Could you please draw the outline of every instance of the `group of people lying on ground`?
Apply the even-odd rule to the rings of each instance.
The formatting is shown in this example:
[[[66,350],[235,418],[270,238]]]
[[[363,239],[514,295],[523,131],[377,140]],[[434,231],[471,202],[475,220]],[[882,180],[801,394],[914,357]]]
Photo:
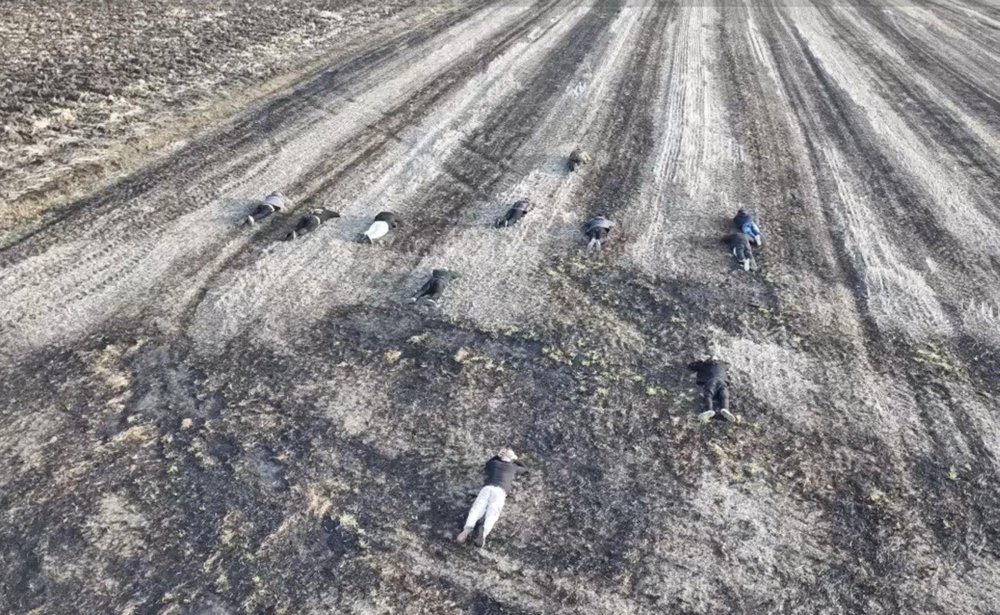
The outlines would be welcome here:
[[[527,471],[512,449],[504,447],[485,464],[486,480],[468,514],[464,527],[455,539],[463,544],[473,535],[478,524],[482,520],[482,529],[475,542],[482,547],[498,519],[515,478]],[[688,364],[687,368],[695,373],[697,384],[701,386],[705,408],[697,417],[706,422],[717,416],[732,422],[740,422],[740,418],[730,411],[727,375],[728,364],[712,356]],[[728,237],[733,256],[745,271],[758,270],[752,246],[762,246],[762,235],[752,215],[741,208],[732,221],[737,231]],[[436,268],[410,301],[414,303],[425,301],[436,305],[451,280],[459,278],[455,272]],[[377,214],[369,226],[357,239],[361,242],[372,244],[384,240],[403,223],[395,213],[384,211]],[[609,238],[616,223],[599,214],[587,220],[581,228],[589,251],[599,251]],[[340,213],[326,209],[314,209],[298,219],[286,236],[286,240],[295,240],[315,230],[328,220],[340,217]],[[288,207],[288,199],[278,191],[266,196],[242,222],[247,225],[253,225]],[[532,208],[528,200],[519,200],[511,205],[503,216],[495,221],[495,228],[506,228],[518,224]],[[568,157],[567,166],[571,173],[592,160],[586,152],[577,149]]]
[[[456,537],[457,543],[464,544],[475,534],[475,541],[479,547],[484,547],[488,536],[499,519],[507,497],[517,476],[527,473],[527,469],[511,448],[504,447],[485,464],[485,484],[480,490],[469,511],[463,528]],[[696,381],[702,388],[706,409],[697,416],[705,423],[717,415],[730,422],[740,422],[740,418],[728,409],[729,399],[727,374],[728,364],[714,356],[687,364],[688,369],[695,372]],[[481,520],[481,530],[476,533]]]
[[[733,219],[737,231],[728,237],[733,256],[745,271],[756,271],[758,267],[753,250],[753,245],[762,246],[762,235],[752,215],[741,208]],[[601,214],[587,220],[582,228],[589,252],[599,251],[608,240],[616,224]],[[297,239],[315,230],[328,220],[341,217],[338,212],[319,207],[299,218],[284,238],[289,241]],[[368,229],[359,236],[359,241],[371,244],[384,239],[403,224],[401,220],[394,212],[384,211],[377,214]],[[288,200],[281,192],[272,192],[241,222],[245,225],[253,225],[287,208]],[[494,223],[497,228],[505,228],[515,225],[526,216],[530,209],[529,200],[519,200],[509,207],[506,213]],[[591,162],[591,155],[577,147],[568,157],[567,167],[570,173]],[[440,285],[440,276],[435,276],[428,284]],[[433,295],[422,290],[418,297]]]

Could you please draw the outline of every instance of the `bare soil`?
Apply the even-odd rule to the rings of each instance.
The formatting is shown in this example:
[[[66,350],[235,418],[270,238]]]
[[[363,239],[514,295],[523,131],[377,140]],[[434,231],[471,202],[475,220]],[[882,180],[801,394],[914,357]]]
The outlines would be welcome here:
[[[184,113],[150,123],[148,153],[121,163],[134,171],[112,181],[76,177],[81,199],[13,192],[0,252],[0,613],[996,613],[1000,600],[1000,431],[995,422],[1000,391],[1000,215],[1000,6],[990,2],[838,3],[544,1],[482,4],[396,3],[379,18],[354,3],[275,3],[272,11],[233,8],[204,27],[222,37],[187,39],[187,2],[123,3],[170,40],[132,46],[137,72],[109,63],[117,88],[160,79],[151,108],[167,108],[171,67],[194,61],[201,83],[266,82],[223,121],[226,105],[206,92],[204,114],[180,92]],[[486,550],[452,542],[481,483],[481,463],[506,443],[534,470],[516,486]],[[699,422],[700,397],[684,364],[711,351],[732,364],[733,408],[744,423]],[[758,274],[735,268],[722,241],[738,206],[754,210],[766,236]],[[240,73],[244,35],[256,27],[283,33],[307,21],[317,19],[260,73]],[[101,115],[80,114],[78,151],[96,151],[128,138]],[[380,210],[394,210],[406,221],[392,242],[369,247],[353,240]],[[435,267],[460,272],[437,308],[405,302]],[[597,213],[619,223],[606,250],[588,257],[578,226]],[[343,215],[296,242],[280,241],[299,215],[313,207],[335,208]],[[248,229],[237,224],[272,189],[290,196],[292,208]],[[536,204],[520,225],[501,231],[490,224],[520,197]],[[62,48],[50,70],[73,72],[89,60]],[[578,145],[594,156],[580,172],[567,173],[565,157]],[[20,32],[40,18],[22,9],[2,27]],[[362,33],[323,29],[334,9]],[[67,100],[89,91],[82,80],[59,84]],[[21,55],[17,66],[50,66],[37,51]],[[5,145],[5,161],[30,154],[25,142]],[[289,68],[295,53],[309,54],[317,69]],[[87,41],[99,26],[67,19]],[[184,132],[183,142],[162,149],[163,135]],[[15,133],[34,117],[18,106]],[[33,175],[17,166],[9,186]],[[45,166],[56,149],[36,152]]]

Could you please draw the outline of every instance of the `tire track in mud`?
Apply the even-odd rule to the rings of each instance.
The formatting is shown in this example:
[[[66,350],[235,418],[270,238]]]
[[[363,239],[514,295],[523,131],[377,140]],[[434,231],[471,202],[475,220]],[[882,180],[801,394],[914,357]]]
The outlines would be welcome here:
[[[380,121],[328,152],[325,156],[334,163],[321,162],[303,174],[289,190],[289,194],[301,195],[292,212],[323,204],[322,195],[336,188],[337,184],[361,168],[369,161],[383,154],[391,145],[400,141],[399,133],[407,127],[418,123],[433,112],[434,104],[460,88],[467,79],[507,51],[514,44],[534,28],[560,4],[562,0],[551,0],[510,28],[498,34],[483,45],[485,52],[468,55],[446,70],[437,78],[385,113]],[[182,326],[189,326],[199,306],[219,276],[231,271],[250,255],[258,255],[267,245],[280,240],[287,231],[290,220],[284,224],[269,224],[260,229],[244,247],[230,255],[226,260],[213,266],[213,272],[202,285],[198,293],[190,300],[181,317]],[[200,271],[206,263],[194,262],[187,268],[193,271]],[[543,34],[556,26],[555,19],[540,30]]]
[[[154,278],[147,276],[153,290],[169,292],[190,286],[190,276],[204,276],[207,269],[215,271],[212,276],[217,275],[217,267],[207,267],[214,260],[219,261],[218,245],[235,240],[249,245],[238,245],[236,254],[228,259],[230,265],[244,257],[247,249],[261,246],[267,239],[274,239],[282,230],[278,224],[265,225],[259,232],[262,237],[248,242],[241,236],[240,230],[230,228],[228,223],[216,239],[212,238],[195,247],[169,271],[161,268]],[[517,40],[517,36],[532,28],[559,3],[554,0],[538,7],[513,25],[518,26],[512,34],[506,26],[488,41],[489,54],[485,60],[501,53]],[[426,99],[439,96],[461,85],[458,75],[449,72],[450,64],[432,80],[432,83],[417,93]],[[406,112],[399,116],[401,122],[411,121],[431,112],[430,100],[425,106],[411,98],[398,107]],[[474,73],[484,58],[481,53],[463,54],[459,64],[463,69],[462,76]],[[149,250],[136,250],[130,251],[133,271]],[[384,143],[390,138],[376,126],[365,129],[365,134],[373,135]],[[147,237],[146,243],[158,241],[147,236],[156,229],[139,227],[132,231],[141,237]],[[72,261],[64,261],[63,268],[74,267],[79,264]],[[348,151],[353,142],[347,141],[342,147]],[[117,270],[127,271],[119,260]],[[180,299],[185,303],[190,303],[190,295]],[[81,291],[87,294],[94,292],[92,288]],[[163,214],[164,221],[170,220],[169,216]],[[106,286],[110,280],[104,280],[101,285]],[[73,295],[77,300],[84,296]],[[202,294],[207,286],[202,286]]]
[[[669,23],[677,18],[679,6],[674,1],[664,6],[656,6],[657,15],[645,28],[626,70],[626,74],[613,105],[614,111],[610,122],[591,139],[604,145],[597,155],[607,161],[596,168],[588,169],[583,188],[589,194],[582,202],[587,218],[596,215],[612,215],[621,211],[638,198],[642,183],[643,172],[647,170],[655,144],[653,110],[649,103],[655,100],[663,75],[659,64],[665,42],[663,35]]]
[[[814,147],[823,141],[823,134],[830,135],[845,152],[858,152],[847,158],[872,163],[876,172],[862,175],[876,185],[877,194],[900,203],[914,203],[918,197],[902,186],[891,165],[873,145],[865,143],[863,124],[855,120],[843,95],[833,84],[797,30],[773,14],[771,24],[781,24],[788,34],[787,40],[795,41],[801,58],[799,63],[782,48],[779,39],[770,34],[772,53],[781,66],[785,89],[797,104],[793,105],[802,128],[817,177],[822,178],[822,156]],[[879,365],[878,371],[891,380],[902,374],[911,374],[913,365],[908,359],[919,349],[913,342],[890,337],[881,330],[868,307],[868,298],[863,292],[863,274],[855,268],[842,239],[831,233],[841,268],[848,280],[852,280],[853,293],[865,331],[864,342],[869,365]],[[877,517],[861,537],[876,541],[868,551],[870,564],[889,578],[906,573],[902,569],[885,567],[893,559],[878,546],[878,535],[889,531]],[[988,450],[980,435],[971,425],[966,414],[950,403],[954,422],[971,448],[980,451]],[[921,378],[905,377],[919,402],[936,394],[928,392],[938,385]],[[935,506],[919,499],[916,507],[922,511],[927,527],[933,530],[938,518]],[[934,425],[922,421],[936,443],[938,459],[950,458],[950,451],[940,448],[942,440]],[[822,112],[822,131],[798,110],[809,109],[810,102]],[[991,535],[996,533],[996,520],[981,508],[977,516],[985,521]],[[886,591],[897,606],[902,598],[895,586],[891,585],[876,591]],[[813,96],[799,91],[797,85],[788,78],[790,71],[794,72]],[[998,504],[990,493],[979,493],[973,496],[995,508]],[[932,219],[931,212],[924,210],[915,215],[921,219]],[[981,470],[995,477],[995,468],[988,467]],[[854,515],[844,516],[837,514],[834,519],[853,519]],[[893,211],[888,208],[879,213],[893,215]],[[885,488],[894,487],[896,481],[891,481]],[[959,254],[962,248],[952,247]],[[906,221],[897,219],[897,225]]]
[[[58,230],[58,226],[84,213],[95,214],[107,209],[111,203],[139,198],[154,188],[213,166],[222,161],[230,161],[232,152],[253,142],[272,141],[276,132],[286,129],[290,110],[309,106],[310,99],[328,97],[331,91],[359,81],[366,73],[386,63],[403,51],[425,42],[474,14],[488,2],[469,3],[462,11],[438,18],[425,27],[407,32],[315,76],[307,78],[306,83],[265,104],[248,119],[240,120],[222,134],[211,134],[194,142],[151,168],[145,169],[61,210],[59,215],[12,242],[0,245],[0,255],[5,256],[13,249],[24,244],[35,253],[62,238],[48,234]],[[259,163],[269,155],[266,151],[243,161],[238,167],[222,165],[226,174],[239,174]],[[166,220],[175,217],[182,208],[168,208],[160,212]],[[40,240],[48,236],[47,244]],[[218,177],[208,176],[213,181]]]
[[[1000,187],[997,165],[985,151],[971,151],[968,135],[959,129],[949,118],[946,110],[940,108],[931,96],[913,90],[899,71],[894,70],[881,58],[853,35],[853,29],[834,16],[830,16],[851,47],[867,66],[874,67],[882,80],[889,83],[894,90],[904,93],[912,102],[908,105],[900,105],[893,99],[888,100],[917,132],[923,129],[932,131],[931,141],[946,148],[967,165],[975,166],[982,176],[993,178],[994,194]],[[994,276],[969,269],[961,259],[966,254],[956,247],[950,254],[955,257],[949,261],[956,275],[975,280],[981,285],[989,285]],[[942,307],[958,329],[960,325],[964,303],[945,302]],[[975,363],[974,353],[960,344],[950,343],[951,351],[964,358],[970,365]],[[975,429],[962,430],[966,437],[973,439],[969,444],[979,451],[985,450],[982,438]],[[918,345],[904,341],[897,341],[906,355],[914,356],[921,350]],[[984,203],[980,203],[980,211],[994,221],[999,219],[996,212]],[[878,19],[875,26],[881,33],[893,29]],[[943,297],[956,297],[964,300],[965,296],[958,292],[938,293]],[[976,384],[996,392],[998,388],[994,384],[985,381]],[[985,262],[995,267],[997,262],[995,257]],[[916,114],[922,119],[916,122],[910,118]],[[914,390],[919,392],[920,386],[917,380]],[[953,263],[954,259],[959,259],[960,263]],[[965,419],[961,424],[969,424]]]
[[[604,0],[592,7],[539,66],[530,81],[500,104],[463,142],[461,147],[442,164],[443,174],[426,189],[426,196],[407,208],[423,212],[419,222],[402,233],[399,240],[408,246],[407,259],[417,260],[427,254],[440,235],[440,229],[447,229],[450,222],[469,201],[477,196],[486,196],[514,168],[513,155],[530,137],[544,117],[551,100],[561,93],[573,77],[576,65],[593,51],[623,6],[623,0]]]
[[[885,98],[889,104],[917,135],[926,134],[924,138],[930,149],[943,148],[960,163],[963,171],[969,174],[989,192],[974,201],[981,214],[996,224],[1000,224],[1000,214],[988,201],[1000,200],[1000,161],[942,105],[924,89],[907,78],[907,67],[899,66],[877,51],[870,40],[862,40],[858,29],[845,22],[836,10],[825,8],[821,11],[835,24],[841,38],[865,66],[871,68],[886,87],[886,91],[897,94]],[[946,65],[943,59],[935,57],[927,50],[917,47],[912,38],[903,35],[895,24],[886,19],[884,12],[867,7],[859,7],[858,12],[870,25],[874,31],[886,37],[895,48],[904,51],[903,55],[913,66],[909,69],[929,73],[938,79],[934,83],[950,85],[949,75],[963,82],[969,81],[959,70]],[[1000,100],[990,95],[976,85],[974,93],[963,87],[953,88],[956,95],[954,100],[960,104],[968,104],[984,96],[988,96],[989,104],[983,119],[1000,121]]]
[[[316,195],[326,192],[368,160],[382,151],[393,141],[399,141],[399,134],[404,128],[417,122],[429,113],[434,104],[460,87],[465,80],[488,65],[534,28],[541,27],[541,35],[555,27],[556,22],[552,21],[545,26],[539,26],[540,22],[561,4],[561,0],[550,0],[538,10],[528,15],[509,30],[499,33],[491,40],[484,44],[485,51],[461,58],[455,65],[443,71],[439,79],[429,84],[383,115],[378,124],[332,153],[330,157],[360,150],[359,154],[352,156],[346,165],[320,164],[305,173],[292,188],[295,193],[306,194],[305,201],[310,202],[316,200]]]
[[[587,175],[578,191],[584,195],[581,206],[586,215],[602,213],[610,215],[624,208],[635,198],[642,183],[640,177],[648,162],[654,147],[652,110],[648,102],[654,99],[662,77],[662,52],[667,40],[668,24],[676,19],[679,8],[677,3],[652,8],[655,14],[647,17],[624,68],[624,77],[618,85],[611,105],[612,111],[601,126],[588,134],[587,140],[603,145],[597,155],[609,161],[597,168],[586,169]],[[581,534],[581,539],[597,548],[573,549],[561,554],[558,561],[538,561],[539,566],[586,570],[615,578],[622,577],[633,554],[642,552],[645,538],[643,529],[650,525],[649,518],[655,513],[651,506],[650,486],[640,481],[621,482],[613,475],[592,477],[601,486],[596,490],[604,494],[598,507],[609,510],[608,523],[594,528],[591,520],[581,519],[570,510],[562,510],[563,523]],[[575,417],[564,417],[576,428],[568,430],[578,434],[590,434],[600,423],[601,407],[590,409],[584,402]],[[592,497],[593,482],[588,485],[562,486],[565,502],[571,502]],[[590,449],[589,457],[600,460],[604,453],[591,443],[600,439],[584,437],[575,442],[575,447]],[[547,423],[540,421],[524,435],[527,440],[539,439]],[[585,294],[589,290],[584,280],[564,277]],[[622,317],[622,310],[613,309],[612,313]],[[624,322],[636,323],[636,318],[626,318]],[[628,239],[619,237],[619,243]]]
[[[870,126],[848,96],[833,80],[796,26],[789,24],[785,16],[771,13],[770,18],[781,19],[783,35],[795,45],[794,56],[780,42],[782,33],[769,35],[772,52],[778,59],[785,89],[798,104],[793,107],[805,134],[814,174],[825,188],[821,193],[836,194],[841,190],[834,187],[827,167],[832,164],[821,150],[824,143],[831,142],[854,177],[863,178],[871,195],[886,205],[879,210],[879,215],[902,246],[930,246],[938,258],[955,272],[972,273],[956,255],[963,249],[935,224],[933,211],[923,194],[910,187],[910,178],[900,172],[870,136]],[[867,332],[871,335],[878,330],[877,317],[871,306],[874,295],[865,272],[856,264],[846,237],[834,230],[838,228],[836,214],[827,204],[823,209],[826,225],[842,268],[856,298],[860,314],[865,315]],[[893,256],[915,271],[923,271],[922,251],[912,249]],[[814,110],[815,118],[804,115],[803,110]],[[799,85],[786,73],[792,70]],[[839,181],[841,175],[838,171],[832,176]],[[929,222],[914,224],[916,220]]]
[[[764,36],[803,136],[803,141],[821,194],[837,192],[824,174],[823,155],[817,149],[823,142],[823,134],[830,134],[845,151],[859,152],[850,159],[866,160],[872,149],[865,144],[848,106],[797,30],[773,9],[765,10],[760,23],[769,25],[764,30]],[[832,537],[833,544],[846,553],[861,552],[864,560],[882,579],[898,577],[901,571],[888,565],[883,555],[880,538],[882,523],[863,502],[865,488],[858,483],[845,486],[848,490],[845,501],[857,503],[846,507],[841,503],[827,502],[831,523],[841,531]],[[868,364],[876,365],[884,341],[884,337],[870,308],[863,273],[856,268],[844,239],[833,232],[834,222],[828,206],[820,205],[840,273],[836,278],[846,279],[855,303],[856,313],[865,334],[862,341]],[[893,582],[881,582],[874,586],[858,582],[855,571],[846,568],[843,572],[868,599],[878,596],[898,608],[900,596]],[[820,117],[815,120],[806,115],[813,107]],[[786,48],[784,40],[794,45],[793,50]]]

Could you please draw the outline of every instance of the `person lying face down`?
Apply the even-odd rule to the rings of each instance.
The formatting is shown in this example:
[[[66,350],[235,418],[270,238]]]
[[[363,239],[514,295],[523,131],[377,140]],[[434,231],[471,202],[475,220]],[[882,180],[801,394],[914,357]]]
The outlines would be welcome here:
[[[288,241],[294,240],[319,228],[327,220],[341,217],[338,212],[325,209],[313,209],[310,213],[299,219],[295,227],[284,237]]]
[[[592,159],[588,153],[579,148],[575,148],[571,153],[568,159],[568,170],[572,172],[576,171],[579,167],[590,163]]]
[[[512,205],[507,211],[505,215],[496,221],[495,227],[500,228],[505,228],[517,224],[528,212],[530,203],[526,200],[519,200]]]
[[[615,225],[615,223],[602,216],[597,216],[587,221],[583,228],[584,235],[589,239],[587,250],[600,250]]]
[[[435,305],[447,286],[450,280],[457,279],[461,276],[457,274],[443,269],[434,269],[431,277],[410,300],[411,303],[415,303],[423,299]]]
[[[728,421],[739,422],[738,418],[729,411],[728,407],[729,397],[727,375],[729,364],[714,356],[687,364],[688,369],[696,373],[696,383],[702,387],[706,409],[698,415],[702,421],[709,421],[717,412]]]
[[[483,520],[482,530],[477,542],[478,546],[484,547],[486,539],[499,519],[507,495],[511,489],[515,477],[528,471],[510,448],[503,448],[486,463],[485,471],[486,475],[485,485],[480,491],[469,512],[463,530],[455,537],[458,543],[463,544],[474,531],[480,519]]]
[[[402,225],[402,221],[395,213],[384,211],[376,215],[372,223],[366,231],[360,236],[360,241],[372,244],[385,237],[392,231]]]
[[[276,191],[265,197],[263,201],[258,204],[251,214],[242,220],[241,224],[246,225],[252,225],[270,216],[275,213],[283,210],[287,205],[287,200],[282,193]]]
[[[745,271],[758,271],[758,266],[752,250],[750,237],[742,233],[735,233],[729,238],[733,256]]]
[[[762,235],[755,222],[753,215],[740,208],[733,220],[735,226],[739,232],[747,236],[751,242],[757,245],[758,247],[762,245]]]

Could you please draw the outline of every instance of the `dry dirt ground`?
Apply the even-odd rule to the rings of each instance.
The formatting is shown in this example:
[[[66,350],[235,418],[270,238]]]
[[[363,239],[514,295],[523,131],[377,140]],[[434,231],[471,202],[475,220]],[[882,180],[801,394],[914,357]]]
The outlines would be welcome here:
[[[0,239],[0,613],[610,613],[1000,613],[1000,430],[996,423],[1000,377],[1000,5],[995,2],[655,2],[542,0],[418,5],[397,28],[373,29],[320,70],[91,195],[30,213]],[[481,463],[504,442],[513,446],[534,471],[516,487],[486,551],[450,542],[481,483]],[[683,364],[711,350],[733,363],[733,407],[745,423],[697,422],[698,396]],[[735,270],[719,240],[740,205],[756,210],[767,239],[758,275]],[[436,266],[461,272],[439,308],[409,306],[404,300]],[[579,222],[599,212],[621,224],[608,251],[593,259],[582,255]],[[398,211],[407,221],[393,245],[365,246],[352,240],[382,208]],[[248,230],[236,225],[256,200],[276,188],[295,200],[294,210]],[[344,216],[296,243],[278,241],[301,210],[334,207]],[[520,227],[498,232],[488,224],[516,197],[538,203]],[[564,172],[564,157],[577,143],[594,153],[594,162],[577,175]]]

